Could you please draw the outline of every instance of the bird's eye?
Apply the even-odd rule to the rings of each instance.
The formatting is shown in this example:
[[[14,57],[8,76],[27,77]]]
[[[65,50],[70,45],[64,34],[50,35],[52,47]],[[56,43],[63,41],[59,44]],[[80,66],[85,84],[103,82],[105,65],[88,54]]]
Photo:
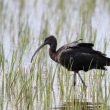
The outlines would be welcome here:
[[[49,44],[49,42],[46,38],[44,42],[45,44]]]
[[[43,41],[46,42],[48,40],[46,39]]]

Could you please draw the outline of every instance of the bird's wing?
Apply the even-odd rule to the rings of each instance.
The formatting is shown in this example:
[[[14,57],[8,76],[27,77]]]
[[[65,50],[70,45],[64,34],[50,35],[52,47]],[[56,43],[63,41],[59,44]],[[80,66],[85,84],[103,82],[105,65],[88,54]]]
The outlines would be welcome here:
[[[72,55],[73,56],[77,54],[78,53],[79,54],[80,52],[80,55],[84,56],[88,55],[87,56],[91,57],[91,55],[94,56],[94,55],[98,55],[104,57],[107,55],[102,53],[102,52],[94,50],[93,49],[92,47],[95,45],[91,43],[83,43],[73,42],[69,44],[67,44],[58,49],[57,54],[58,52],[58,60],[61,61],[59,60],[62,55],[67,56]]]
[[[69,69],[72,68],[74,68],[71,66],[75,66],[74,67],[77,71],[79,68],[79,70],[83,69],[83,66],[84,68],[87,64],[87,66],[91,64],[90,63],[92,60],[94,56],[92,54],[78,50],[74,49],[76,50],[71,49],[67,49],[67,51],[63,51],[60,55],[59,53],[59,59],[58,59],[61,64],[65,66],[65,67]]]
[[[92,48],[94,45],[95,44],[89,43],[80,43],[76,46],[79,46],[88,48]]]
[[[72,48],[70,49],[74,48],[72,49],[82,47],[84,48],[88,48],[93,49],[91,48],[95,45],[91,43],[79,43],[75,41],[75,42],[70,43],[65,45],[58,49],[59,53],[61,51],[68,51],[68,49]]]
[[[64,48],[67,49],[65,48],[69,48],[82,47],[91,48],[95,45],[92,43],[83,43],[74,42],[67,44],[62,47]]]
[[[88,56],[90,57],[98,55],[99,56],[105,57],[106,55],[99,51],[93,50],[93,48],[91,47],[95,46],[91,43],[80,43],[74,44],[76,43],[72,43],[62,46],[57,52],[60,60],[60,57],[64,58],[61,56],[68,56],[66,57],[70,56],[75,57],[73,56],[79,55],[80,56],[81,54],[82,58],[85,57],[85,59],[87,55]]]
[[[79,43],[79,45],[78,43],[76,47],[79,47],[81,49],[81,46],[83,48],[82,51],[87,52],[85,53],[96,54],[101,56],[105,56],[107,55],[99,51],[95,50],[94,51],[92,47],[95,45],[92,43]],[[84,51],[85,50],[87,51]]]
[[[86,71],[90,68],[97,68],[95,67],[99,68],[106,69],[102,66],[105,65],[105,58],[104,54],[101,53],[101,52],[93,50],[94,49],[90,49],[87,47],[82,48],[84,47],[82,47],[78,47],[80,48],[73,48],[75,49],[69,48],[66,50],[61,52],[63,53],[59,54],[60,57],[59,57],[58,61],[67,68],[70,69],[71,67],[75,69],[73,70],[84,70]]]

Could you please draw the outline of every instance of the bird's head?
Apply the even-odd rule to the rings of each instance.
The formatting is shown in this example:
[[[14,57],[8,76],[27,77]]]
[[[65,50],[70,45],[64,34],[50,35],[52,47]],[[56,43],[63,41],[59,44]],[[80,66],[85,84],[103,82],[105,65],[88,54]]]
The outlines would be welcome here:
[[[54,43],[56,46],[56,38],[52,35],[48,36],[50,37],[45,38],[44,42],[35,52],[31,59],[31,63],[33,59],[37,52],[46,45],[48,45],[52,46]]]
[[[44,43],[46,46],[47,44],[51,46],[53,43],[56,43],[56,38],[52,35],[50,36],[46,38],[45,38]]]

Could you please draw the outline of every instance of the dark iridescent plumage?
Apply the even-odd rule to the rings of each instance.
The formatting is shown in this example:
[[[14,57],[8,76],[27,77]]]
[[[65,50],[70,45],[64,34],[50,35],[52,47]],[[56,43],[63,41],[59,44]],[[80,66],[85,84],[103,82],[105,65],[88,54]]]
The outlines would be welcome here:
[[[51,35],[52,36],[47,37],[44,42],[37,50],[34,54],[31,60],[32,62],[34,55],[35,57],[35,55],[43,46],[48,44],[49,46],[50,44],[49,54],[52,60],[53,60],[58,63],[59,63],[70,71],[74,71],[75,72],[74,79],[76,75],[76,72],[79,76],[84,85],[85,85],[85,84],[81,77],[79,73],[78,73],[80,70],[87,71],[91,69],[99,69],[106,70],[105,67],[106,66],[110,66],[110,58],[107,58],[105,54],[104,54],[99,51],[93,50],[93,46],[95,46],[91,43],[83,43],[73,42],[69,44],[67,44],[63,46],[56,51],[57,43],[57,41],[55,37]],[[74,83],[75,85],[75,80]]]

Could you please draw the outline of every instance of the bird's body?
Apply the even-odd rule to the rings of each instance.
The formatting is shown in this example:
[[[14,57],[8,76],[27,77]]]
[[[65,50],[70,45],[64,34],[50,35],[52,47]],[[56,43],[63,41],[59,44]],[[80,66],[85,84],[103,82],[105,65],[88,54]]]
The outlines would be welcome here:
[[[107,56],[99,51],[93,50],[93,46],[95,46],[91,43],[83,43],[73,42],[69,44],[67,44],[63,46],[56,51],[57,43],[56,38],[53,36],[49,36],[51,37],[46,38],[43,45],[37,50],[33,56],[38,52],[40,48],[47,44],[49,44],[50,45],[49,54],[52,60],[53,60],[58,63],[59,63],[70,71],[75,71],[73,72],[77,73],[81,70],[86,71],[93,69],[99,69],[106,70],[105,67],[106,66],[110,66],[110,58],[106,57]],[[83,83],[85,82],[83,81],[82,81]],[[33,60],[33,57],[32,58]]]
[[[105,66],[110,66],[110,58],[108,58],[102,53],[98,51],[92,49],[94,48],[91,47],[95,46],[91,43],[79,43],[73,42],[73,46],[72,43],[70,44],[65,45],[60,48],[56,51],[56,48],[54,49],[55,51],[52,51],[51,47],[50,46],[49,53],[49,54],[51,58],[52,59],[56,62],[61,64],[63,66],[67,68],[68,70],[77,72],[81,70],[86,71],[90,70],[91,69],[99,69],[106,70]]]

